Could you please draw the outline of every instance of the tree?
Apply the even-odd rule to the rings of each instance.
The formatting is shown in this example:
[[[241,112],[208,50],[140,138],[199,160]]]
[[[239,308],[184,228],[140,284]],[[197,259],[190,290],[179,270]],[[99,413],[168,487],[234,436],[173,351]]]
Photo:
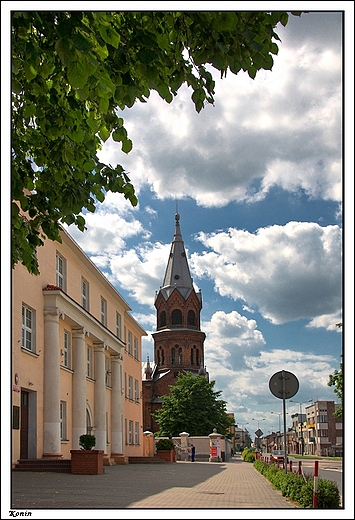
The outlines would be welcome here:
[[[176,385],[169,385],[170,393],[162,397],[162,407],[153,414],[159,426],[158,436],[166,436],[170,435],[177,436],[182,432],[185,431],[194,436],[198,435],[205,436],[211,434],[214,428],[223,435],[229,435],[229,429],[234,423],[234,419],[227,415],[226,408],[226,402],[219,399],[222,392],[213,390],[216,381],[208,382],[203,376],[196,376],[190,373],[185,374],[179,373],[177,379]]]
[[[110,136],[120,144],[123,152],[128,155],[133,145],[124,126],[122,112],[137,102],[146,102],[153,89],[170,104],[181,86],[186,83],[192,90],[191,98],[198,113],[208,103],[214,103],[214,81],[208,67],[216,68],[224,78],[229,70],[233,75],[244,69],[254,79],[259,69],[271,70],[278,47],[274,40],[281,40],[273,29],[280,23],[285,26],[290,16],[285,12],[194,12],[144,12],[12,11],[12,267],[21,261],[33,275],[39,273],[35,249],[47,238],[60,241],[61,224],[76,225],[81,231],[85,230],[84,212],[94,212],[98,202],[103,202],[108,191],[122,193],[135,207],[137,198],[128,174],[121,165],[111,166],[100,162],[96,153]],[[302,12],[292,12],[299,17]]]
[[[328,386],[334,386],[334,392],[341,402],[339,408],[334,412],[333,417],[343,417],[343,363],[340,363],[339,370],[335,370],[329,377]],[[342,323],[337,323],[336,326],[340,328],[342,327]],[[340,357],[342,358],[342,354]]]

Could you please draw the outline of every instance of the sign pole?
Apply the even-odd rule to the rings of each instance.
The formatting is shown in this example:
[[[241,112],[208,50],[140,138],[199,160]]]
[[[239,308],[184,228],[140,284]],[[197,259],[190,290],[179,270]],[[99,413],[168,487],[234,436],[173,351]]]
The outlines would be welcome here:
[[[286,375],[284,369],[282,372],[282,385],[283,413],[283,417],[284,437],[284,451],[285,455],[284,464],[285,473],[287,473],[287,445],[286,424]]]

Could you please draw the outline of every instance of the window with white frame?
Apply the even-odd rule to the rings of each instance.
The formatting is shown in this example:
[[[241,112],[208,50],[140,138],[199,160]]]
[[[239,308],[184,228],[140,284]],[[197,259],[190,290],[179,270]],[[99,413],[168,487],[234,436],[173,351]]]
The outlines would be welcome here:
[[[127,330],[125,325],[124,328],[124,336],[123,340],[126,345],[127,342]],[[125,344],[125,349],[126,351],[127,347]]]
[[[128,394],[129,400],[133,400],[133,377],[131,376],[129,376],[128,381]]]
[[[125,443],[127,446],[128,442],[128,438],[127,423],[127,419],[125,419]]]
[[[326,415],[319,415],[317,419],[318,419],[317,423],[327,423],[328,421],[328,416]]]
[[[26,305],[22,303],[22,322],[21,341],[21,347],[32,352],[35,352],[35,311]]]
[[[101,298],[101,323],[105,326],[107,326],[107,302],[102,296]]]
[[[106,413],[106,444],[109,444],[109,438],[108,434],[109,430],[109,416],[107,411]]]
[[[139,360],[138,355],[138,338],[136,337],[134,337],[134,350],[133,354],[135,359],[138,360]]]
[[[89,311],[89,283],[83,278],[82,277],[81,284],[82,303],[82,307],[88,311]]]
[[[124,393],[126,399],[128,397],[127,392],[127,375],[125,371],[124,376]]]
[[[66,414],[67,416],[66,406],[66,402],[64,401],[60,401],[60,436],[61,440],[67,440],[67,421]]]
[[[134,389],[135,387],[134,394],[134,399],[136,403],[139,403],[139,384],[138,380],[135,379],[135,385]]]
[[[130,331],[128,331],[128,352],[131,356],[133,352],[132,339],[132,332]]]
[[[139,445],[140,444],[139,431],[139,422],[135,422],[135,445]]]
[[[121,339],[121,316],[116,310],[116,336]]]
[[[63,365],[68,368],[71,368],[71,335],[69,331],[65,330],[64,329],[64,333],[63,354]]]
[[[134,435],[134,422],[131,420],[129,420],[129,444],[132,445],[133,445]]]
[[[64,257],[57,252],[56,255],[56,285],[64,291],[66,291],[66,261]]]
[[[87,348],[87,376],[88,378],[92,378],[93,373],[92,358],[92,347],[88,345]]]

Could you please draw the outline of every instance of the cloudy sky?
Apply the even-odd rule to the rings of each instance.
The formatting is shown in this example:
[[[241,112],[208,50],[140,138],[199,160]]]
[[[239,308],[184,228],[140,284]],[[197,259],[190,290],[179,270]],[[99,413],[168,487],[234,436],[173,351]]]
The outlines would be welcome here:
[[[286,27],[278,26],[276,30],[282,41],[272,71],[259,71],[254,81],[242,72],[235,76],[229,72],[223,80],[211,69],[216,82],[214,106],[206,106],[198,115],[190,98],[192,92],[184,86],[170,105],[153,92],[146,104],[139,103],[121,113],[134,147],[129,155],[121,153],[119,143],[108,140],[100,153],[101,160],[112,165],[121,164],[129,174],[138,194],[139,204],[135,209],[119,194],[109,194],[94,214],[85,214],[87,230],[84,234],[72,227],[68,231],[132,307],[132,314],[147,332],[142,351],[143,361],[153,358],[152,333],[157,325],[153,298],[162,284],[174,230],[174,216],[178,207],[182,234],[195,287],[202,291],[201,329],[206,333],[205,363],[216,390],[221,390],[229,412],[235,413],[235,422],[253,432],[260,426],[265,434],[278,430],[282,403],[269,391],[269,379],[278,371],[285,370],[293,373],[299,381],[299,389],[292,402],[287,401],[288,418],[311,400],[337,400],[334,391],[327,384],[330,374],[339,367],[344,333],[335,325],[343,319],[342,269],[343,261],[343,143],[344,107],[343,91],[344,57],[342,12],[333,10],[326,12],[311,11],[299,17],[291,16]],[[345,24],[353,31],[353,2],[328,2],[333,8],[346,9]],[[220,9],[230,10],[235,2],[221,2]],[[54,2],[52,7],[60,9],[65,2]],[[348,59],[354,47],[345,45]],[[305,2],[309,9],[319,3]],[[352,362],[353,351],[345,358]]]
[[[152,333],[156,325],[154,298],[162,283],[174,230],[174,216],[178,207],[182,233],[195,286],[203,292],[202,329],[206,333],[205,362],[210,375],[238,424],[254,432],[259,424],[264,433],[278,430],[282,401],[271,394],[268,382],[274,373],[283,370],[293,373],[299,381],[299,391],[287,405],[288,415],[299,411],[299,404],[312,400],[336,400],[333,389],[327,386],[329,375],[339,367],[343,333],[336,326],[342,319],[342,192],[343,188],[342,139],[342,76],[343,72],[342,17],[341,12],[311,12],[298,18],[291,16],[288,25],[276,29],[282,41],[272,72],[261,70],[253,81],[244,72],[220,80],[216,71],[215,106],[206,106],[199,115],[195,112],[188,88],[182,88],[170,106],[153,93],[146,104],[139,103],[123,112],[126,127],[135,147],[127,157],[112,140],[107,141],[100,155],[101,160],[113,165],[122,164],[129,173],[138,194],[139,206],[133,209],[121,196],[109,194],[94,214],[86,214],[87,230],[85,234],[70,228],[72,236],[130,304],[133,315],[149,334],[143,342],[143,360],[153,359]]]

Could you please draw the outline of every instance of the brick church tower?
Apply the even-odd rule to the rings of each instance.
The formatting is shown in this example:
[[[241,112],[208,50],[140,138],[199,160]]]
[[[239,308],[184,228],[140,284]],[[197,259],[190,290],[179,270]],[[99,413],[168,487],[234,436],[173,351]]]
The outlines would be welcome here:
[[[205,333],[200,330],[200,314],[202,307],[202,298],[201,293],[194,290],[180,228],[180,214],[175,214],[175,231],[163,283],[155,299],[155,306],[157,314],[157,321],[156,332],[152,334],[154,341],[154,362],[147,361],[143,366],[142,394],[143,414],[143,430],[155,433],[159,428],[151,414],[161,407],[161,396],[169,393],[169,386],[176,384],[177,374],[190,372],[198,376],[208,377],[204,364],[204,347]]]

